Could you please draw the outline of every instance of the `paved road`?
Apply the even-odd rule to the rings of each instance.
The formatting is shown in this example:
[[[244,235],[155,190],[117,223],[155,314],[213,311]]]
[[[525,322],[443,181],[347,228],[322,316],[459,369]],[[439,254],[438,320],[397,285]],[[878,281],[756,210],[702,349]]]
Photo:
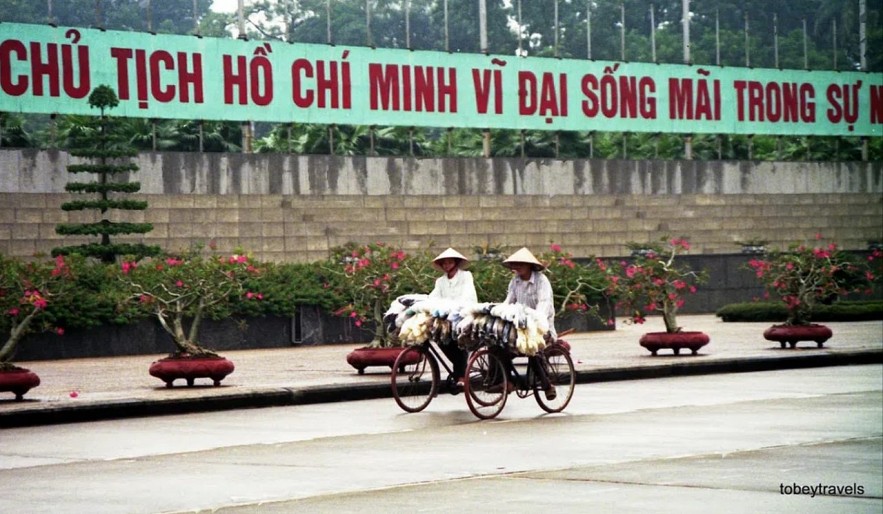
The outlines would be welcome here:
[[[8,429],[0,432],[0,512],[55,513],[264,512],[448,512],[452,511],[569,512],[883,512],[883,365],[869,365],[684,377],[580,385],[565,414],[544,416],[532,399],[511,398],[500,420],[479,423],[467,410],[462,396],[440,396],[424,413],[404,415],[389,399]],[[796,486],[840,486],[841,496],[783,494]]]
[[[361,345],[339,345],[335,344],[277,349],[230,351],[223,354],[235,362],[236,371],[224,380],[222,387],[210,387],[208,379],[199,379],[197,387],[168,387],[147,373],[150,362],[165,355],[26,362],[17,363],[40,375],[41,384],[26,395],[26,401],[15,402],[11,393],[0,394],[0,428],[77,421],[262,406],[274,406],[389,397],[389,367],[369,367],[364,375],[357,374],[346,361],[347,353]],[[725,323],[713,315],[685,315],[678,318],[686,329],[706,332],[713,341],[695,356],[683,355],[675,357],[667,349],[655,358],[637,344],[644,332],[664,330],[661,317],[650,318],[644,325],[621,325],[614,331],[577,333],[567,336],[579,379],[591,382],[716,373],[726,373],[853,364],[882,364],[883,357],[883,321],[825,323],[835,334],[822,349],[804,341],[795,349],[783,350],[761,336],[770,323]]]

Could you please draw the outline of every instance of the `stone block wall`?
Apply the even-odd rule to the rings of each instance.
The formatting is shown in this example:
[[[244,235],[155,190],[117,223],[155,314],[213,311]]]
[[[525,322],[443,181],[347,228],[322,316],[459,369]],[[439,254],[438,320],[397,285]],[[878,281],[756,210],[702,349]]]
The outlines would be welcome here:
[[[319,196],[269,195],[139,195],[150,203],[147,211],[120,216],[119,221],[148,221],[155,229],[143,237],[119,238],[159,245],[169,250],[184,249],[194,242],[213,243],[223,252],[244,248],[260,259],[275,261],[306,261],[327,258],[330,249],[349,241],[366,242],[380,241],[413,249],[432,244],[437,250],[451,245],[472,256],[474,247],[499,246],[505,251],[525,246],[540,252],[556,241],[577,257],[626,255],[628,241],[647,242],[666,234],[691,239],[694,254],[739,252],[738,240],[759,239],[770,241],[769,246],[784,247],[793,242],[812,241],[818,232],[848,249],[865,249],[868,241],[883,238],[883,203],[878,193],[716,196],[712,195],[679,195],[662,197],[635,195],[584,196],[392,196],[323,195]],[[63,193],[0,193],[0,253],[25,257],[48,252],[55,246],[86,242],[91,239],[58,236],[53,229],[57,223],[97,220],[97,215],[61,212],[60,205],[70,197]]]
[[[451,245],[471,256],[475,247],[490,246],[509,251],[524,245],[539,252],[555,241],[578,257],[627,255],[627,241],[648,242],[665,235],[690,238],[694,254],[722,254],[739,252],[738,241],[763,239],[775,248],[814,240],[817,232],[849,249],[866,249],[868,242],[883,240],[883,163],[783,163],[663,161],[566,161],[502,159],[421,159],[269,155],[146,153],[136,159],[141,170],[130,178],[142,182],[142,194],[134,195],[150,202],[146,212],[120,213],[114,220],[152,223],[155,229],[143,237],[126,238],[177,250],[198,242],[215,244],[223,253],[242,247],[264,261],[305,261],[326,258],[331,248],[349,242],[381,241],[411,249],[431,245],[437,250]],[[0,253],[25,257],[48,252],[54,247],[95,240],[55,235],[55,224],[99,220],[94,213],[61,211],[60,204],[74,197],[63,190],[69,176],[65,166],[77,160],[62,152],[0,149]]]

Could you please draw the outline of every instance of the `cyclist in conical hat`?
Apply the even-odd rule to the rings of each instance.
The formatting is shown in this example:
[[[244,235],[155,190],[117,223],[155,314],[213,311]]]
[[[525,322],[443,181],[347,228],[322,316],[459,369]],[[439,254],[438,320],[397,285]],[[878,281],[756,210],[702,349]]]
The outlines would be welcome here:
[[[518,303],[534,309],[547,317],[550,337],[553,342],[558,338],[554,326],[554,319],[555,313],[553,293],[550,281],[542,272],[546,268],[528,249],[523,247],[503,261],[504,265],[512,270],[514,275],[509,284],[507,295],[504,303]]]
[[[434,289],[430,294],[430,298],[442,298],[471,303],[477,302],[477,297],[471,272],[465,270],[468,265],[468,259],[452,248],[448,248],[433,260],[433,267],[445,273],[436,280]]]
[[[514,276],[509,283],[507,295],[504,303],[516,303],[535,309],[539,314],[547,316],[549,331],[546,336],[547,342],[553,342],[557,340],[557,334],[554,327],[554,318],[555,314],[553,292],[550,281],[542,272],[546,268],[528,249],[523,247],[503,261],[503,265],[513,270]],[[542,366],[537,365],[536,355],[528,358],[530,365],[534,366],[540,376],[547,400],[554,400],[557,396],[557,391],[551,383]],[[511,358],[507,364],[508,370],[512,371]]]
[[[455,300],[462,303],[477,303],[477,297],[472,274],[464,269],[468,266],[468,259],[452,248],[448,248],[433,260],[433,266],[442,271],[443,275],[436,280],[434,288],[430,294],[430,298],[435,298]],[[456,342],[440,341],[439,347],[451,362],[453,367],[453,373],[457,380],[457,384],[462,388],[467,362],[467,352],[459,347]]]

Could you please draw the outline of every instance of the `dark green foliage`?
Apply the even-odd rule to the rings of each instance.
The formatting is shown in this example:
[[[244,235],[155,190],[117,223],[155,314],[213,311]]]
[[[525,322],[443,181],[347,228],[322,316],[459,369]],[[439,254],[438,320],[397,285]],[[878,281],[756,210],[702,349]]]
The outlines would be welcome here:
[[[90,328],[105,325],[119,325],[131,323],[144,317],[140,311],[128,308],[124,303],[124,292],[121,282],[114,280],[112,267],[93,260],[87,259],[75,254],[66,259],[72,270],[74,279],[73,294],[58,298],[48,304],[46,315],[53,326],[68,328]]]
[[[140,191],[140,182],[116,183],[104,183],[92,182],[90,183],[69,183],[65,185],[65,190],[69,192],[101,193],[112,192],[126,192],[130,193]]]
[[[72,211],[88,209],[99,209],[103,212],[109,209],[140,210],[145,210],[148,205],[146,201],[128,200],[94,200],[90,201],[81,201],[67,202],[61,206],[62,210],[68,211]]]
[[[137,155],[137,150],[129,147],[125,148],[109,148],[105,149],[95,148],[78,148],[74,145],[68,152],[73,156],[91,158],[105,158],[112,159],[128,157],[133,157]],[[76,134],[70,136],[72,145],[88,143],[90,136]],[[113,142],[119,143],[117,140]]]
[[[91,243],[82,245],[56,248],[52,249],[52,256],[65,255],[86,255],[100,259],[104,261],[112,261],[118,255],[131,255],[154,256],[162,254],[162,249],[156,246],[150,246],[139,243],[129,244],[124,244],[104,245],[97,243]]]
[[[850,321],[866,321],[883,319],[883,301],[876,300],[874,301],[841,301],[826,305],[816,305],[809,319],[817,322]],[[743,302],[726,305],[717,311],[716,315],[726,322],[784,322],[788,317],[788,311],[786,305],[781,302]]]
[[[259,273],[249,276],[244,282],[245,296],[231,300],[234,304],[232,308],[237,315],[252,316],[292,316],[299,305],[316,305],[327,311],[338,308],[343,302],[336,288],[331,286],[330,279],[323,274],[321,268],[314,263],[263,263],[259,265]]]
[[[469,269],[472,273],[478,299],[481,302],[501,302],[506,299],[508,285],[513,276],[512,271],[503,265],[502,261],[507,256],[500,254],[485,255],[478,255],[478,259],[471,262]]]
[[[115,93],[109,86],[100,85],[93,90],[89,97],[90,106],[101,110],[101,118],[87,120],[82,128],[71,133],[70,138],[77,149],[70,153],[90,159],[89,163],[68,165],[69,173],[94,173],[99,177],[97,182],[85,183],[72,182],[65,186],[68,192],[97,194],[97,199],[70,201],[60,207],[65,211],[95,210],[101,213],[103,219],[92,223],[58,224],[55,231],[62,235],[92,235],[101,237],[101,242],[56,248],[52,249],[52,256],[78,254],[99,258],[106,262],[113,262],[120,255],[131,255],[139,257],[158,255],[161,251],[159,247],[140,244],[111,244],[110,235],[144,234],[154,229],[151,223],[113,222],[105,217],[110,210],[145,210],[148,205],[146,201],[111,198],[110,193],[133,193],[140,190],[140,183],[114,183],[109,181],[109,175],[138,171],[137,165],[124,159],[137,154],[135,150],[119,137],[116,131],[117,123],[105,116],[105,109],[116,107],[119,102]]]
[[[116,235],[132,233],[143,233],[152,229],[152,225],[145,223],[141,224],[131,223],[113,223],[103,219],[101,222],[89,224],[61,224],[56,226],[56,232],[63,235]],[[124,255],[130,252],[119,251],[115,251],[111,254]],[[121,249],[131,245],[120,245],[116,246]],[[55,250],[61,249],[53,249],[53,254],[56,254]]]
[[[26,132],[24,124],[24,119],[21,115],[8,113],[4,112],[0,112],[0,147],[28,147],[32,146],[32,136]]]
[[[134,171],[139,170],[138,166],[133,163],[124,163],[122,164],[72,164],[67,166],[67,171],[70,173],[93,173],[110,174]],[[88,157],[95,157],[94,152],[92,155],[88,155]]]
[[[6,257],[0,254],[0,340],[0,369],[9,368],[18,345],[26,334],[50,331],[62,336],[65,330],[72,327],[87,328],[103,325],[128,323],[139,317],[139,312],[125,307],[122,283],[112,278],[112,267],[81,255],[29,261]]]
[[[147,2],[143,0],[70,0],[49,2],[29,0],[1,0],[0,11],[4,21],[10,21],[30,23],[54,23],[60,25],[86,27],[95,26],[113,30],[136,31],[152,31],[164,33],[186,34],[191,32],[195,26],[193,8],[195,3],[197,16],[200,20],[211,13],[210,8],[213,0],[167,0]]]
[[[98,85],[91,93],[88,100],[90,107],[97,108],[101,111],[102,117],[104,114],[104,109],[111,109],[119,105],[119,101],[113,89],[106,85]]]

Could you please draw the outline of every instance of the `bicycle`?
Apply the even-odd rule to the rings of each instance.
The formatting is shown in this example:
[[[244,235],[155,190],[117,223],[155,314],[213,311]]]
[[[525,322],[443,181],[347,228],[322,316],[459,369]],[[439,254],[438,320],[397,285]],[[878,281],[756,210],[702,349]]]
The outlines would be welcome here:
[[[419,345],[411,346],[401,352],[394,363],[391,375],[391,384],[393,397],[400,408],[407,412],[412,413],[420,412],[427,407],[438,393],[440,382],[439,362],[448,374],[446,381],[449,391],[455,395],[459,393],[452,367],[448,365],[447,359],[442,358],[440,350],[435,347],[429,339]]]
[[[486,346],[474,352],[468,361],[464,390],[468,406],[474,415],[481,419],[493,419],[504,409],[509,392],[515,392],[521,399],[533,395],[539,406],[548,413],[560,412],[568,405],[572,397],[575,384],[575,373],[569,350],[558,340],[528,359],[526,376],[520,375],[512,362],[514,358],[524,356],[497,345]]]

